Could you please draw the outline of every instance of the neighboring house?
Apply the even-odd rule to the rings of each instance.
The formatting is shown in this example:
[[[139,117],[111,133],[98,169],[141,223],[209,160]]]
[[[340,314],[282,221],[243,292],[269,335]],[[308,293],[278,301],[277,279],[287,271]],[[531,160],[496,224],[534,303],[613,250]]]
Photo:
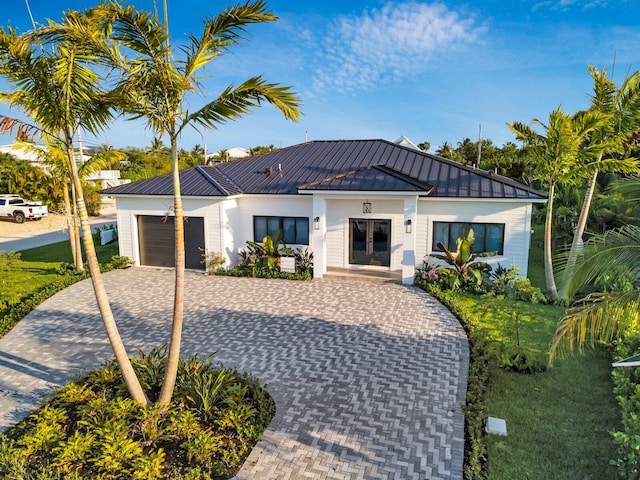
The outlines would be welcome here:
[[[393,143],[420,151],[424,151],[410,140],[410,139],[403,135],[400,135],[400,136],[396,138],[393,142]]]
[[[85,180],[91,184],[95,185],[99,183],[102,188],[108,188],[129,183],[132,181],[128,179],[124,179],[120,178],[120,170],[99,170],[88,175]]]
[[[41,157],[35,152],[29,149],[14,143],[12,144],[0,146],[0,152],[10,154],[19,160],[27,161],[34,166],[42,168],[44,167]],[[44,151],[47,148],[44,146],[38,145],[35,147]]]
[[[532,204],[547,201],[543,194],[513,180],[385,140],[339,140],[307,142],[240,161],[184,170],[180,173],[185,216],[187,268],[202,268],[202,250],[222,253],[233,265],[247,240],[259,241],[265,236],[283,228],[286,244],[310,248],[314,255],[314,277],[320,278],[333,268],[401,272],[403,283],[412,283],[415,269],[429,253],[437,251],[438,241],[455,250],[455,240],[466,223],[473,223],[476,238],[475,251],[497,251],[490,263],[519,267],[526,276],[531,230]],[[116,198],[120,254],[131,258],[138,265],[172,266],[174,257],[173,243],[172,180],[170,174],[108,189],[102,192]]]
[[[7,153],[12,155],[19,160],[24,160],[35,166],[40,168],[47,172],[49,171],[49,167],[36,152],[17,144],[0,146],[0,152]],[[101,170],[93,173],[85,178],[89,183],[94,184],[101,182],[102,187],[106,188],[115,186],[130,182],[130,180],[120,178],[120,170]],[[84,147],[82,155],[78,152],[75,152],[75,157],[78,164],[86,162],[92,158],[84,152],[95,153],[95,147]],[[44,155],[47,147],[42,145],[35,145],[36,148],[42,150]]]

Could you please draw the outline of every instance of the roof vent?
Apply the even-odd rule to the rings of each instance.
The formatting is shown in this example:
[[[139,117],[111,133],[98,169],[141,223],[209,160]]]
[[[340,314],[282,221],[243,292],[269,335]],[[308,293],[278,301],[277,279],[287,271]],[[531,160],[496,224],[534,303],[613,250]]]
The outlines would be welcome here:
[[[270,167],[269,167],[265,169],[265,173],[267,177],[271,176],[273,172],[273,169]]]
[[[278,172],[282,173],[280,172],[282,172],[282,167],[280,163],[278,165]]]

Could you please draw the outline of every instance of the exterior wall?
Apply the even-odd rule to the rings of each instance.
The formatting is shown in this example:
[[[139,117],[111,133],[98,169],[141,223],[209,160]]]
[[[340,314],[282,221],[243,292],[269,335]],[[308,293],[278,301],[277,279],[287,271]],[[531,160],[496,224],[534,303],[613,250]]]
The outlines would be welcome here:
[[[404,233],[404,200],[393,200],[368,198],[372,205],[372,213],[368,214],[362,213],[362,204],[365,199],[359,197],[355,199],[327,199],[327,206],[326,237],[327,266],[342,268],[359,268],[349,264],[349,219],[391,219],[391,250],[390,267],[365,267],[368,268],[383,268],[387,270],[398,270],[402,269]]]
[[[116,196],[117,217],[120,255],[126,256],[133,260],[136,265],[140,265],[140,257],[138,244],[137,215],[154,215],[158,216],[173,215],[173,197],[147,197],[135,196],[128,197]],[[220,200],[208,198],[195,199],[187,197],[183,197],[184,216],[204,217],[205,247],[207,251],[221,251],[222,247],[220,239],[220,221],[218,204]]]
[[[227,257],[229,266],[237,263],[239,250],[245,247],[247,240],[253,240],[253,219],[254,215],[308,217],[310,245],[299,245],[314,250],[314,246],[323,246],[326,257],[325,267],[360,268],[349,264],[349,219],[391,219],[391,250],[390,267],[364,267],[396,271],[402,269],[408,258],[403,246],[415,243],[415,265],[420,266],[425,256],[436,248],[432,245],[433,221],[456,222],[505,223],[504,255],[485,259],[492,264],[500,263],[505,267],[516,265],[526,276],[530,239],[531,203],[424,198],[417,199],[417,215],[406,211],[406,199],[401,197],[385,198],[366,197],[372,203],[372,214],[362,214],[363,197],[343,198],[325,198],[326,214],[320,221],[320,230],[313,230],[314,200],[312,195],[248,196],[233,198],[183,198],[185,216],[204,217],[206,250],[210,252],[220,252]],[[138,245],[136,216],[141,215],[166,215],[172,211],[172,197],[117,196],[116,200],[119,231],[120,254],[129,257],[138,265],[140,261]],[[411,239],[405,231],[406,218],[413,218]]]
[[[526,276],[531,234],[531,203],[511,202],[460,200],[443,200],[431,198],[421,198],[418,203],[418,218],[416,246],[416,265],[420,266],[425,256],[432,252],[436,252],[437,248],[433,244],[433,222],[503,223],[505,225],[504,250],[503,255],[482,259],[495,267],[498,263],[507,268],[513,265],[519,268],[522,276]]]
[[[225,237],[226,245],[225,252],[231,260],[232,265],[238,261],[238,252],[245,247],[248,240],[254,241],[253,222],[253,216],[309,217],[309,235],[310,243],[313,229],[313,221],[312,217],[313,207],[313,199],[309,196],[284,195],[280,196],[251,196],[247,195],[233,201],[233,206],[229,205],[226,208],[226,230]],[[299,245],[294,244],[286,246],[294,248],[298,247],[311,249],[311,245]]]

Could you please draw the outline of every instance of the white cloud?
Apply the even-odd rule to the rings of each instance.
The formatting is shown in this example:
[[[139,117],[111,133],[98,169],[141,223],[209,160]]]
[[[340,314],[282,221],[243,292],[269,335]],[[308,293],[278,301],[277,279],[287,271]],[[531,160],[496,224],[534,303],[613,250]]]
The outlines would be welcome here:
[[[484,31],[483,27],[477,26],[473,18],[463,18],[458,13],[447,8],[444,4],[434,3],[403,2],[386,4],[383,8],[366,11],[359,17],[347,16],[340,17],[330,28],[322,48],[323,66],[316,71],[314,82],[316,89],[333,88],[341,91],[370,90],[379,82],[396,80],[424,71],[428,62],[437,55],[445,54],[476,41]]]

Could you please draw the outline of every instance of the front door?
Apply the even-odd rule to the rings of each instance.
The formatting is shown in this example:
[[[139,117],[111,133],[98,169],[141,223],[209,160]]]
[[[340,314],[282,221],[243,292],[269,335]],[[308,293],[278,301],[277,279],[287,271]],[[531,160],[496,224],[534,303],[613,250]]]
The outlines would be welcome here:
[[[350,219],[350,264],[363,265],[390,266],[390,242],[391,220]]]

